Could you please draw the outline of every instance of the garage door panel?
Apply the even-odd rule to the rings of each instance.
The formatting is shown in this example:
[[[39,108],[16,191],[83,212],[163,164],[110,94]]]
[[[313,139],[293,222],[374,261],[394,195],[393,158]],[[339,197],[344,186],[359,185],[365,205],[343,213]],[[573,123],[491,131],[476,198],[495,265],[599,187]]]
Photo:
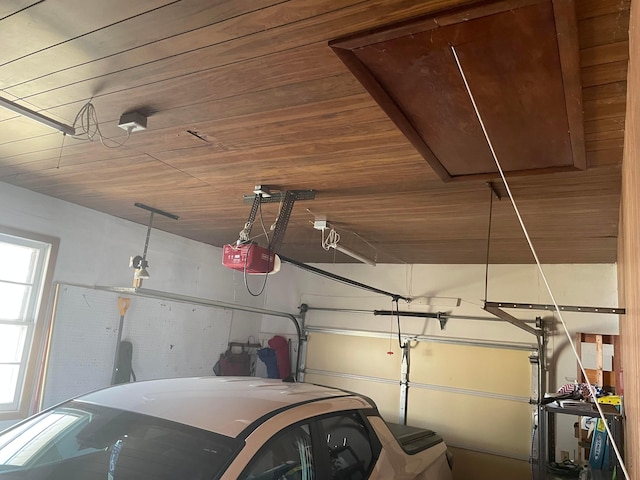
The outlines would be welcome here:
[[[408,424],[432,429],[440,433],[450,444],[478,449],[480,451],[494,452],[525,459],[529,456],[531,436],[531,407],[528,403],[422,389],[413,387],[409,389],[408,412]]]
[[[528,358],[530,352],[497,348],[477,347],[471,346],[424,342],[412,345],[411,354],[411,381],[422,383],[526,397],[530,397],[531,383],[531,370]]]
[[[372,338],[343,335],[312,333],[309,337],[307,348],[307,367],[311,369],[390,379],[398,379],[400,369],[401,355],[397,340],[391,343],[392,356],[386,353],[390,350],[389,340],[377,338]]]
[[[386,384],[349,378],[346,378],[310,373],[305,374],[305,382],[313,383],[356,392],[372,399],[376,404],[379,411],[385,420],[397,423],[399,407],[398,388],[397,384]]]

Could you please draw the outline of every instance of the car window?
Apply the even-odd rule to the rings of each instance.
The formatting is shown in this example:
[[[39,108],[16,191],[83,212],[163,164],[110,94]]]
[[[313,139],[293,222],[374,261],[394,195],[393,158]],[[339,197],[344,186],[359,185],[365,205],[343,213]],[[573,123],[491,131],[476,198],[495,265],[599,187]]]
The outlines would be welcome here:
[[[185,479],[200,480],[215,478],[237,450],[235,441],[231,438],[184,425],[144,415],[78,402],[70,402],[38,415],[15,427],[0,434],[0,480],[95,480],[180,480]]]
[[[243,480],[313,480],[315,476],[310,433],[308,425],[297,425],[284,431],[268,441],[257,455],[256,459],[252,462],[248,473],[240,477]]]
[[[318,421],[325,437],[331,464],[330,479],[341,480],[362,480],[367,478],[378,452],[377,440],[374,447],[370,438],[369,431],[357,413],[353,413],[346,415],[341,415],[324,418]]]

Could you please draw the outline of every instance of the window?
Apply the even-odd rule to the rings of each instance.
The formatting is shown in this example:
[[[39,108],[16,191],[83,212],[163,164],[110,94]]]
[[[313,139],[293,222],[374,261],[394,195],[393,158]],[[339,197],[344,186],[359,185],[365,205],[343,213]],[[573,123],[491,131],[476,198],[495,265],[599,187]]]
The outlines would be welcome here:
[[[217,478],[239,447],[233,438],[150,416],[79,402],[70,401],[34,417],[0,434],[0,479],[23,480],[103,480],[107,479],[126,480],[167,480],[186,479],[199,480]]]
[[[42,301],[46,290],[45,285],[49,283],[52,266],[53,252],[57,245],[56,241],[1,228],[0,233],[0,419],[12,419],[27,415],[32,393],[36,358],[38,354],[43,321],[38,317],[43,315]],[[50,276],[45,282],[48,272]]]
[[[248,473],[240,477],[246,480],[314,480],[314,475],[311,437],[308,425],[298,425],[284,431],[268,442],[264,449],[258,454],[257,458],[252,464]]]
[[[372,445],[368,430],[357,413],[352,413],[348,415],[341,415],[329,417],[319,420],[320,427],[324,435],[329,454],[331,469],[329,478],[333,480],[363,480],[368,478],[380,449],[378,445]]]

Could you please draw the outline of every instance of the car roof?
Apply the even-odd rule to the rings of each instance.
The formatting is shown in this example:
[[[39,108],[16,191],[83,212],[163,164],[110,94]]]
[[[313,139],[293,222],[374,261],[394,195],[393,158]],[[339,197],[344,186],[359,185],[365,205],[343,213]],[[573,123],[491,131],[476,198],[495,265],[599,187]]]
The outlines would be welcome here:
[[[328,387],[304,383],[286,383],[279,380],[262,379],[253,377],[198,377],[155,380],[123,384],[94,392],[78,397],[78,401],[125,410],[161,418],[229,436],[235,438],[248,428],[253,429],[278,413],[302,405],[316,402],[325,403],[340,398],[346,407],[355,409],[376,407],[373,402],[356,394]],[[326,412],[326,408],[318,411]]]

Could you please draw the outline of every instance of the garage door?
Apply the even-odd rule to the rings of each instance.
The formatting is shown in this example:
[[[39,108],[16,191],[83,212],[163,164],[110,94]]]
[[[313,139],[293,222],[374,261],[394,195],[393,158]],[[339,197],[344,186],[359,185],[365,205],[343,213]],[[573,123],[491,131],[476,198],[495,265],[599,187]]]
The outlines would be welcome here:
[[[442,434],[450,445],[525,460],[529,459],[531,444],[531,429],[532,409],[529,403],[531,392],[531,369],[528,357],[532,350],[470,345],[429,341],[412,341],[410,351],[410,366],[407,405],[407,424],[434,429]],[[397,422],[399,418],[401,395],[400,385],[402,362],[402,353],[396,339],[332,333],[322,333],[315,331],[308,334],[305,381],[351,390],[372,397],[386,420]]]

